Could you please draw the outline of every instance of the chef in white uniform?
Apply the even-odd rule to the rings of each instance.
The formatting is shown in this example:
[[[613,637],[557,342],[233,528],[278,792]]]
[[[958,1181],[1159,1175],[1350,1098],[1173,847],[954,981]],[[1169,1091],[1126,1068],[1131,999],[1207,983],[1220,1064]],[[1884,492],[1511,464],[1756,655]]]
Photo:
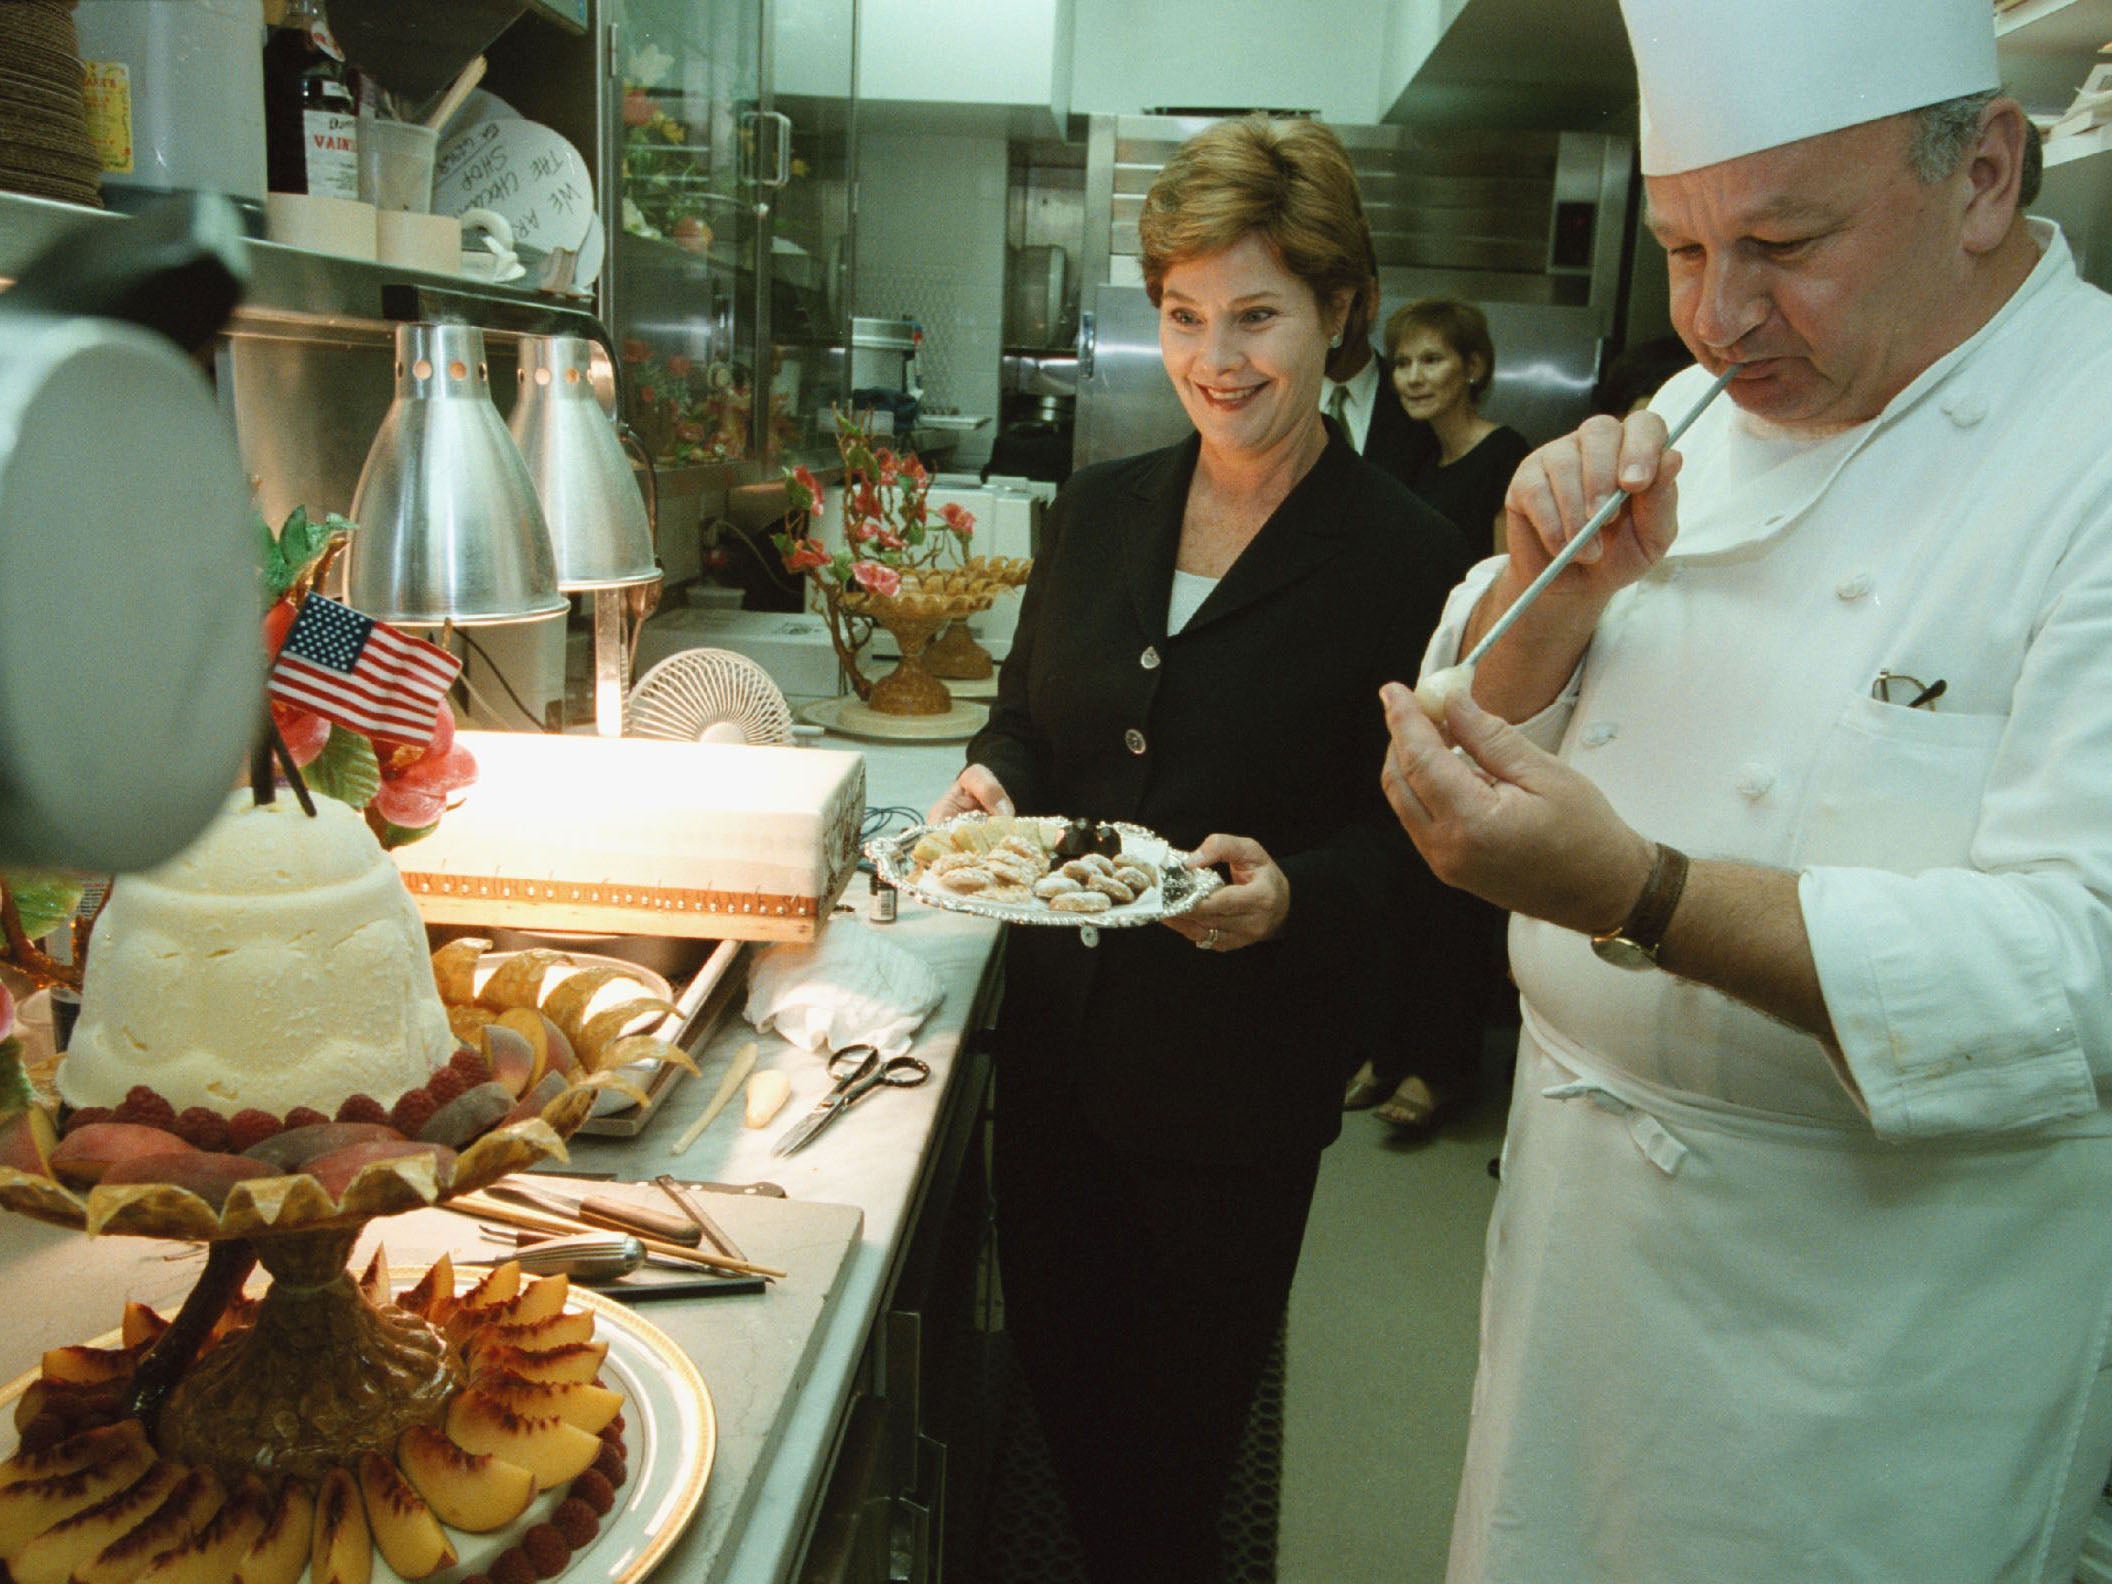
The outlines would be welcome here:
[[[1510,556],[1482,564],[1455,594],[1427,665],[1452,665],[1617,483],[1636,495],[1604,537],[1493,649],[1439,731],[1393,686],[1386,783],[1397,813],[1439,876],[1509,909],[1524,1028],[1485,1281],[1481,1360],[1449,1571],[1453,1584],[1976,1584],[2068,1580],[2112,1455],[2112,908],[2112,299],[2081,282],[2059,231],[2019,214],[2033,172],[2024,117],[1998,84],[1986,0],[1622,0],[1639,68],[1650,226],[1667,249],[1674,322],[1703,367],[1673,379],[1646,414],[1592,423],[1528,458],[1508,497]],[[1744,370],[1673,452],[1665,432],[1728,364]]]

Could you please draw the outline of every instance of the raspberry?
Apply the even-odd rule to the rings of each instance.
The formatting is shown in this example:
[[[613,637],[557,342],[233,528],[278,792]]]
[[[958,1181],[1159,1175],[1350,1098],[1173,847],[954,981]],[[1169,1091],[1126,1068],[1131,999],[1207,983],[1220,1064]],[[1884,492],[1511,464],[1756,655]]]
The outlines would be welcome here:
[[[111,1108],[99,1107],[85,1107],[72,1112],[62,1126],[62,1136],[69,1136],[80,1127],[109,1122],[115,1119],[115,1113]]]
[[[551,1524],[572,1549],[584,1547],[594,1539],[599,1530],[599,1519],[590,1507],[579,1498],[570,1498],[560,1503],[552,1515]]]
[[[471,1084],[482,1083],[491,1077],[491,1069],[488,1059],[480,1052],[466,1045],[458,1047],[450,1061],[450,1069],[459,1073]]]
[[[600,1474],[612,1488],[619,1488],[627,1481],[627,1465],[620,1449],[606,1444],[589,1471]]]
[[[451,1066],[442,1068],[434,1073],[426,1085],[426,1089],[437,1107],[445,1105],[470,1088],[470,1080]]]
[[[612,1483],[596,1469],[591,1468],[574,1479],[570,1487],[570,1498],[583,1502],[596,1516],[604,1516],[612,1510],[615,1498]]]
[[[314,1108],[306,1106],[298,1106],[289,1110],[284,1119],[284,1129],[289,1130],[296,1128],[323,1124],[332,1120],[329,1116]]]
[[[622,1434],[626,1427],[626,1422],[623,1414],[619,1410],[611,1419],[605,1429],[616,1432],[617,1444],[621,1444]]]
[[[560,1531],[553,1524],[545,1523],[529,1528],[519,1546],[539,1579],[555,1578],[569,1563],[572,1549]]]
[[[431,1094],[423,1089],[414,1089],[401,1096],[387,1118],[388,1123],[407,1139],[415,1139],[437,1110],[437,1106]]]
[[[338,1109],[336,1116],[338,1122],[384,1124],[389,1122],[389,1114],[375,1098],[364,1094],[357,1094],[347,1098]]]
[[[229,1124],[221,1114],[200,1106],[186,1109],[175,1118],[173,1130],[183,1141],[202,1151],[224,1153],[229,1149],[231,1140]]]
[[[113,1120],[170,1130],[175,1120],[175,1111],[168,1101],[146,1085],[135,1085],[129,1090],[121,1103],[114,1109]]]
[[[276,1116],[257,1108],[245,1108],[231,1117],[227,1123],[230,1137],[229,1147],[232,1151],[240,1153],[277,1134],[281,1129],[281,1122]]]
[[[490,1569],[491,1584],[534,1584],[537,1577],[536,1571],[520,1547],[516,1546],[508,1549],[495,1559]]]

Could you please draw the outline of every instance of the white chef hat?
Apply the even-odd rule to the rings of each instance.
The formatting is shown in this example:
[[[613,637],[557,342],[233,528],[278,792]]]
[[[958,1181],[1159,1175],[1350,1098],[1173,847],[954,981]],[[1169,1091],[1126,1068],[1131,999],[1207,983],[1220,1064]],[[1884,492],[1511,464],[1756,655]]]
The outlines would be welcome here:
[[[1641,101],[1641,169],[1648,176],[1676,174],[2000,85],[1989,0],[1620,0],[1637,68]]]

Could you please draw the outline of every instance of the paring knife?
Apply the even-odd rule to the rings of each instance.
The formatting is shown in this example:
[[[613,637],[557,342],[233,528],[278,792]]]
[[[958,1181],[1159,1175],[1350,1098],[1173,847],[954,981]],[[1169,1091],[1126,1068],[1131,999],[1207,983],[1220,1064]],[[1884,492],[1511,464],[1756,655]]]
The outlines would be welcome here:
[[[701,1191],[752,1197],[787,1198],[786,1190],[776,1183],[767,1181],[744,1184],[732,1184],[690,1179],[674,1178],[678,1186]],[[542,1179],[558,1179],[565,1183],[586,1182],[614,1182],[622,1180],[617,1173],[604,1171],[575,1171],[539,1169],[519,1175],[538,1182]]]

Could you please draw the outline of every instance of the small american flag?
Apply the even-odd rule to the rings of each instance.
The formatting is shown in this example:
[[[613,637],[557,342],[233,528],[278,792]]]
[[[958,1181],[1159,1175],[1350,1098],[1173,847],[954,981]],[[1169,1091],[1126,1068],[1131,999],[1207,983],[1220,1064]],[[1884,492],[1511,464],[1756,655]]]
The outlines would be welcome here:
[[[462,663],[444,648],[404,634],[318,593],[310,593],[303,601],[269,675],[267,691],[274,698],[370,736],[413,746],[427,745],[434,735],[438,708]]]

